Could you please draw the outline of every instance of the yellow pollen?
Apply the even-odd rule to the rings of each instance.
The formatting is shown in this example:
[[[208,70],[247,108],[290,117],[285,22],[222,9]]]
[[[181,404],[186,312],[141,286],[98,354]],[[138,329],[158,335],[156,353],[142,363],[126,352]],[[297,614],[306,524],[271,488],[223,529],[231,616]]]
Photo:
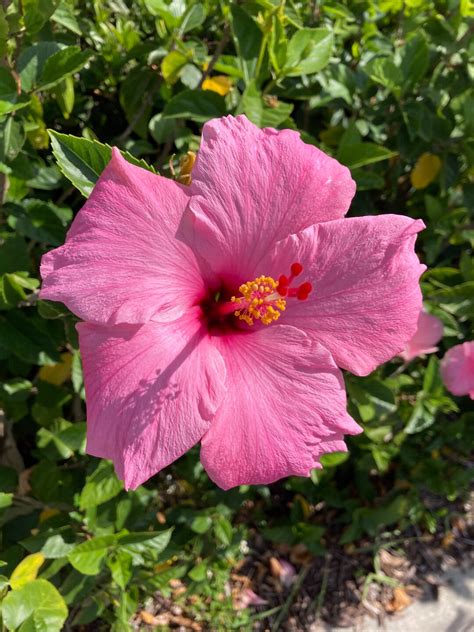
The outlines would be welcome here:
[[[252,326],[255,320],[260,320],[264,325],[268,325],[272,322],[277,320],[286,307],[286,300],[277,293],[278,283],[272,277],[260,276],[254,280],[243,284],[238,288],[242,296],[238,297],[233,296],[230,300],[240,308],[233,313],[236,317]]]

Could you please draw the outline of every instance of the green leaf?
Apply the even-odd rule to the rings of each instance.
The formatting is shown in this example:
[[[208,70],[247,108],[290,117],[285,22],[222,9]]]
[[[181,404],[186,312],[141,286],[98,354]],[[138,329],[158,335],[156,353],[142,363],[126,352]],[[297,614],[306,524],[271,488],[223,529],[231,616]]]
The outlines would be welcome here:
[[[16,82],[10,71],[5,68],[0,66],[0,116],[14,111],[27,105],[29,100],[20,99]]]
[[[48,20],[54,12],[59,4],[59,0],[23,0],[21,4],[26,29],[29,34],[34,34],[38,32]]]
[[[243,111],[250,120],[259,127],[277,127],[289,118],[294,106],[291,104],[284,103],[275,98],[266,100],[262,96],[255,84],[255,82],[251,82],[247,87],[242,97],[242,105]]]
[[[168,4],[163,0],[144,0],[144,4],[150,13],[155,16],[160,17],[164,20],[168,29],[171,30],[175,28],[180,24],[182,16],[186,8],[186,4],[178,0],[175,0]]]
[[[435,418],[433,411],[428,407],[426,402],[422,399],[419,399],[416,403],[412,413],[404,430],[408,434],[415,434],[433,425]]]
[[[5,12],[3,7],[0,7],[0,57],[4,57],[7,47],[7,43],[9,28],[8,23],[5,17]]]
[[[204,22],[206,15],[204,7],[201,3],[191,5],[183,17],[178,32],[180,36],[200,26]]]
[[[38,300],[37,305],[39,315],[44,319],[54,319],[63,318],[71,313],[69,311],[63,304],[49,301]]]
[[[152,553],[156,555],[161,553],[168,546],[173,529],[171,528],[166,530],[160,531],[138,532],[128,533],[119,536],[119,541],[118,543],[120,548],[132,554],[141,554]]]
[[[94,53],[89,50],[82,51],[79,46],[68,46],[58,51],[49,57],[45,63],[39,84],[39,88],[43,90],[51,88],[59,83],[67,77],[80,70],[89,60]]]
[[[62,1],[52,16],[51,20],[61,25],[67,29],[80,36],[83,34],[80,26],[76,17],[74,13],[74,8],[66,2]]]
[[[117,543],[117,536],[113,535],[105,535],[96,537],[90,540],[80,543],[73,548],[68,555],[68,560],[75,569],[85,575],[95,575],[100,572],[104,559],[109,549]]]
[[[70,458],[77,450],[83,453],[85,445],[85,436],[86,426],[85,422],[77,422],[73,424],[65,420],[58,420],[53,423],[52,428],[41,428],[38,432],[38,436],[37,443],[38,447],[45,449],[49,446],[54,446],[57,452],[54,450],[47,451],[48,458],[57,458],[57,454],[64,459]]]
[[[232,18],[232,31],[238,53],[238,62],[242,71],[245,83],[247,84],[254,78],[259,54],[262,42],[262,33],[255,22],[244,9],[232,2],[230,6]]]
[[[424,375],[423,382],[423,393],[427,395],[439,394],[443,394],[443,384],[440,373],[439,368],[439,360],[436,356],[432,355],[430,359]]]
[[[375,406],[376,412],[379,416],[385,413],[391,413],[396,411],[397,407],[394,395],[391,389],[381,380],[374,379],[365,379],[363,382],[363,387],[366,395]]]
[[[19,270],[29,270],[31,265],[25,240],[23,238],[16,235],[5,233],[2,235],[0,232],[0,274],[4,274],[6,272],[16,272]]]
[[[329,62],[333,47],[334,39],[332,32],[330,30],[322,28],[302,28],[293,35],[288,44],[286,61],[285,66],[282,71],[284,75],[292,77],[316,73],[323,69]]]
[[[285,28],[283,12],[279,11],[272,18],[272,25],[268,45],[268,51],[271,63],[277,76],[279,76],[287,58],[287,52],[288,40]]]
[[[7,594],[2,603],[2,610],[3,622],[9,630],[15,630],[21,625],[28,621],[27,627],[23,627],[22,630],[33,630],[39,632],[59,632],[67,618],[68,610],[63,598],[55,587],[48,580],[38,579],[27,584],[19,590],[14,590]]]
[[[132,565],[133,557],[125,551],[117,550],[111,558],[107,560],[107,564],[111,572],[113,579],[122,590],[126,590],[125,589],[132,576]]]
[[[13,493],[10,493],[0,492],[0,510],[10,506],[12,504],[13,500]]]
[[[4,315],[0,316],[0,345],[7,349],[11,353],[21,359],[29,363],[38,364],[50,364],[59,362],[60,358],[57,348],[57,342],[51,337],[50,333],[46,333],[43,329],[45,321],[28,312],[15,310],[12,312],[8,312]]]
[[[57,42],[43,41],[35,44],[23,50],[18,57],[17,68],[20,75],[22,90],[28,92],[34,89],[38,83],[42,75],[44,67],[50,57],[62,49],[64,45]]]
[[[200,515],[193,519],[191,524],[191,528],[195,533],[202,534],[208,531],[212,525],[212,518],[207,515]]]
[[[110,146],[96,141],[64,134],[51,130],[47,130],[51,138],[52,149],[60,170],[85,197],[89,196],[100,175],[107,165],[111,158],[112,150]],[[137,159],[127,152],[121,152],[125,159],[129,162],[153,172],[153,168],[144,161]]]
[[[141,67],[139,66],[131,70],[127,75],[126,79],[121,83],[119,99],[128,121],[134,131],[144,138],[147,136],[148,122],[152,110],[154,94],[158,92],[160,81],[158,73],[149,67]]]
[[[173,120],[163,118],[162,113],[158,113],[149,120],[149,130],[152,137],[157,143],[162,144],[172,139],[176,134],[176,122],[172,121]]]
[[[474,300],[474,281],[469,281],[453,287],[445,288],[436,291],[430,294],[430,299],[442,303],[455,303],[466,300]]]
[[[324,468],[335,467],[347,461],[350,456],[348,452],[333,452],[326,454],[322,455],[320,460],[321,464]]]
[[[429,48],[424,34],[420,33],[413,37],[407,42],[402,51],[402,59],[400,68],[403,75],[404,90],[410,88],[419,82],[428,70],[429,60]]]
[[[57,534],[47,539],[41,550],[41,552],[46,559],[59,559],[67,556],[74,547],[74,544],[70,544],[65,542],[61,535]]]
[[[22,270],[30,270],[30,262],[28,254],[26,242],[22,237],[9,233],[0,234],[0,274],[7,273],[13,273]]]
[[[12,206],[11,211],[8,217],[8,224],[12,228],[19,234],[39,242],[57,246],[64,242],[67,224],[72,218],[72,212],[68,209],[61,209],[50,203],[30,198],[24,201],[22,206]]]
[[[164,118],[183,118],[202,123],[214,118],[223,116],[226,112],[226,106],[224,98],[213,91],[185,90],[180,92],[168,102],[164,109],[163,114]]]
[[[364,166],[385,160],[386,160],[398,154],[395,152],[373,143],[359,142],[361,143],[347,144],[341,145],[337,156],[338,160],[351,169],[355,169]]]
[[[86,482],[79,499],[79,505],[81,510],[89,509],[104,503],[118,495],[123,489],[123,482],[118,479],[110,462],[102,460],[91,475],[87,477]]]
[[[214,528],[214,532],[216,537],[219,542],[225,546],[229,546],[231,544],[233,532],[232,524],[230,523],[228,519],[223,516],[218,516],[215,521]]]
[[[200,582],[206,580],[207,576],[208,565],[203,561],[195,566],[189,571],[188,575],[193,581]]]
[[[373,81],[380,84],[396,94],[400,93],[400,87],[403,82],[403,75],[401,70],[394,63],[389,57],[377,57],[368,64],[365,69],[367,73]]]
[[[5,123],[0,126],[0,161],[5,162],[9,162],[15,159],[22,147],[26,139],[26,135],[24,130],[24,126],[19,121],[15,120],[13,116],[9,116],[5,122]]]

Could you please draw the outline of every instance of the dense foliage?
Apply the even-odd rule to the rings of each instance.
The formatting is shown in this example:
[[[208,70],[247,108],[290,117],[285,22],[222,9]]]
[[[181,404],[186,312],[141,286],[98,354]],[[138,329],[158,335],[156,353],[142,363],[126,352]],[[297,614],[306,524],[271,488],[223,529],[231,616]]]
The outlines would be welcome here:
[[[411,524],[426,532],[451,528],[450,504],[467,493],[470,477],[468,463],[474,427],[474,408],[469,398],[455,398],[445,391],[439,376],[439,358],[453,345],[471,338],[474,313],[473,215],[474,93],[472,87],[472,6],[465,0],[325,0],[321,2],[198,0],[4,0],[0,13],[0,293],[0,548],[0,597],[3,625],[9,630],[60,630],[67,618],[71,625],[93,623],[93,629],[129,630],[131,618],[156,591],[182,605],[195,620],[214,629],[248,629],[256,612],[235,609],[228,581],[258,536],[271,546],[280,543],[322,557],[329,539],[335,537],[347,546],[367,535],[377,547],[386,533],[401,532]],[[202,122],[227,113],[244,113],[259,126],[289,127],[348,166],[359,186],[350,216],[395,212],[423,219],[428,228],[419,236],[417,252],[429,268],[422,280],[426,308],[445,323],[439,353],[404,364],[397,358],[365,379],[346,375],[350,413],[364,426],[364,434],[350,440],[350,453],[325,456],[325,468],[308,479],[292,478],[271,486],[220,491],[206,478],[195,449],[135,492],[125,493],[110,464],[85,455],[85,403],[75,318],[60,305],[38,300],[39,264],[42,253],[62,243],[68,226],[108,160],[112,144],[127,152],[127,157],[170,177],[179,177],[181,157],[198,147]]]

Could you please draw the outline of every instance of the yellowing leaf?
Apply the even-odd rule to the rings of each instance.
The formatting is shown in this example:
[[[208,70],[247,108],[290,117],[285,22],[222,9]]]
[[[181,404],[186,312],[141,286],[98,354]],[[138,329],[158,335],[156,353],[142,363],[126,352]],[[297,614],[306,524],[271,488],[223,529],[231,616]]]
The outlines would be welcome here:
[[[44,522],[50,518],[56,515],[60,514],[60,512],[58,509],[54,508],[46,507],[48,508],[43,509],[39,515],[39,522],[40,524]]]
[[[231,79],[224,75],[219,75],[214,77],[205,79],[202,85],[202,90],[208,90],[213,91],[217,93],[222,96],[228,94],[231,89],[233,84]]]
[[[177,51],[172,51],[166,55],[162,61],[161,65],[161,69],[163,77],[167,83],[174,84],[178,80],[181,71],[188,61],[185,55]]]
[[[461,0],[459,8],[461,16],[464,17],[474,17],[474,4],[473,0]]]
[[[414,188],[421,189],[425,188],[435,180],[441,168],[442,163],[439,157],[433,154],[428,153],[424,153],[418,159],[410,175],[411,182]]]
[[[63,353],[61,356],[61,362],[51,366],[45,366],[40,369],[38,376],[41,380],[58,386],[64,383],[71,376],[72,356],[70,353]]]
[[[45,558],[43,554],[38,552],[29,555],[22,560],[15,568],[10,578],[10,584],[13,590],[18,590],[28,583],[36,579],[39,569],[45,561]]]

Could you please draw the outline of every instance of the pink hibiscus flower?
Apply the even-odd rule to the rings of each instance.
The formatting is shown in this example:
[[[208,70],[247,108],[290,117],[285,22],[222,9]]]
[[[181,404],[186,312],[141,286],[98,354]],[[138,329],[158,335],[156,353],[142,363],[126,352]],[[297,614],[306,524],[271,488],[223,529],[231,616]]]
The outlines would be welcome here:
[[[342,367],[363,376],[401,351],[414,332],[422,304],[418,278],[424,269],[413,252],[416,235],[424,223],[396,215],[343,219],[356,189],[348,169],[314,147],[303,143],[295,131],[257,128],[244,117],[227,117],[207,122],[189,188],[127,163],[116,149],[84,207],[78,213],[63,245],[42,257],[43,298],[63,302],[85,322],[77,325],[84,366],[88,419],[87,452],[112,460],[127,489],[136,487],[201,441],[201,460],[211,479],[225,489],[241,484],[265,484],[290,475],[308,476],[323,453],[345,450],[344,435],[362,431],[347,413]]]
[[[422,310],[419,315],[417,329],[414,335],[407,344],[404,351],[399,355],[407,362],[421,355],[433,353],[438,350],[437,344],[441,339],[443,335],[443,324],[438,318]]]
[[[440,366],[441,376],[446,387],[450,392],[457,396],[469,395],[470,399],[474,399],[474,341],[470,341],[455,346],[448,350],[443,359]]]

